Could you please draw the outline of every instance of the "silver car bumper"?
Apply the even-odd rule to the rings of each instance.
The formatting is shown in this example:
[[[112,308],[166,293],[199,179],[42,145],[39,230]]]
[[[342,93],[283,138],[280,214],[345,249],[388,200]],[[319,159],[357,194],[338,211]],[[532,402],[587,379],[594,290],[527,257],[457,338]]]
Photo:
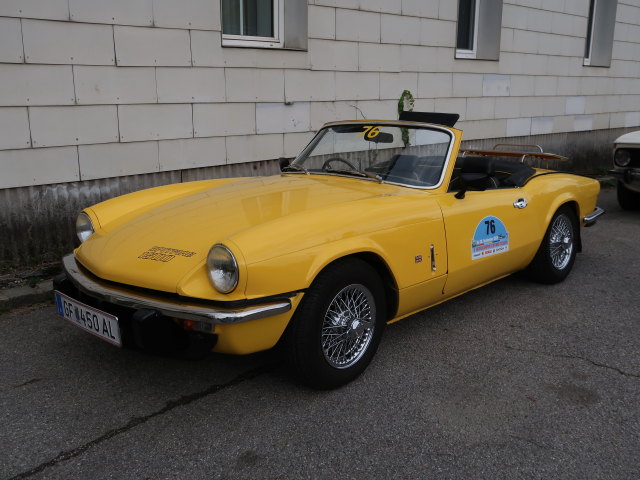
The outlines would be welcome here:
[[[210,307],[201,303],[191,302],[186,299],[175,300],[141,292],[129,291],[125,293],[108,285],[84,270],[79,264],[72,253],[63,258],[63,266],[69,280],[82,292],[91,297],[99,299],[108,303],[134,309],[148,309],[155,310],[168,317],[203,322],[210,324],[226,324],[244,322],[276,315],[287,312],[291,309],[291,302],[286,300],[234,309],[225,309]]]
[[[585,227],[589,227],[595,224],[597,220],[598,217],[605,213],[605,210],[599,207],[596,207],[594,211],[590,214],[588,215],[583,218],[583,223]]]

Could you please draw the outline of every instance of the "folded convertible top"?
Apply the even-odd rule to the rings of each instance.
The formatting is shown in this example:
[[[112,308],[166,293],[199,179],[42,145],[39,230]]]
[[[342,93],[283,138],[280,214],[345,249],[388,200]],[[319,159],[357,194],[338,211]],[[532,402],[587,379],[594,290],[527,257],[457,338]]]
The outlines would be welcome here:
[[[435,124],[453,127],[461,115],[453,113],[429,112],[424,112],[402,111],[399,116],[399,121],[409,121]]]

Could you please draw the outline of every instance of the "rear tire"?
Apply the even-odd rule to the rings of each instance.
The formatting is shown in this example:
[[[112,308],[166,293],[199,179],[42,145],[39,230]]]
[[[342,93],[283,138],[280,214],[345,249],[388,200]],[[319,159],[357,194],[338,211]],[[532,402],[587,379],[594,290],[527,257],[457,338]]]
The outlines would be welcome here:
[[[575,261],[578,242],[578,224],[576,216],[572,208],[568,206],[563,206],[554,214],[536,255],[528,268],[529,275],[535,281],[546,284],[552,284],[562,282],[569,274]]]
[[[619,181],[617,183],[617,199],[619,204],[622,209],[627,210],[636,210],[640,209],[640,194],[634,191],[629,189],[625,186],[623,182]]]
[[[373,358],[381,338],[386,321],[386,304],[383,284],[375,269],[360,259],[350,258],[332,264],[319,274],[303,298],[286,333],[285,350],[290,368],[298,380],[314,388],[321,389],[336,388],[352,381],[364,371]]]

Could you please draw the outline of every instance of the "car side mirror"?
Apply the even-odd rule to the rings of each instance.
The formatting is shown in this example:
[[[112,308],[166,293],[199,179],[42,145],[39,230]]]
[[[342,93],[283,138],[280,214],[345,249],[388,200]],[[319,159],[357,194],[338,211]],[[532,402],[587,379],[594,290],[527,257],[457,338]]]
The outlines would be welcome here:
[[[466,191],[470,190],[481,191],[486,190],[489,179],[489,175],[485,173],[462,173],[460,176],[460,180],[461,190],[455,194],[455,198],[460,199],[465,198]]]
[[[282,170],[290,165],[290,159],[284,157],[280,157],[278,160],[279,161],[279,165],[281,172]]]

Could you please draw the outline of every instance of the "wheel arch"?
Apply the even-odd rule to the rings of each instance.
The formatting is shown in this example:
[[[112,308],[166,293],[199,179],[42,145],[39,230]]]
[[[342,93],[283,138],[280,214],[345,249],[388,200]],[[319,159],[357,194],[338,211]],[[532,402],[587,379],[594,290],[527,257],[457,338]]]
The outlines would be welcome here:
[[[577,254],[581,249],[579,218],[577,215],[579,208],[575,201],[570,200],[556,203],[556,208],[549,208],[550,219],[546,225],[546,230],[535,256],[526,269],[530,277],[535,281],[545,284],[552,284],[562,282],[569,274],[571,270]],[[574,238],[574,249],[568,252],[568,257],[562,258],[560,266],[554,263],[553,254],[551,248],[552,223],[563,217],[565,218],[569,216],[574,218],[569,220],[574,226],[575,237]],[[555,240],[556,244],[564,240]]]
[[[576,250],[579,254],[582,251],[580,211],[579,203],[573,198],[563,197],[565,198],[559,198],[557,202],[547,213],[544,226],[544,232],[548,229],[552,219],[556,212],[564,207],[568,207],[571,210],[575,217],[576,223]]]
[[[397,311],[399,302],[398,286],[395,277],[390,268],[383,258],[376,253],[369,251],[362,251],[345,255],[334,259],[325,265],[317,273],[314,279],[329,267],[337,263],[345,260],[354,258],[359,259],[371,266],[379,275],[383,283],[384,290],[387,309],[386,315],[388,320],[394,317]]]
[[[580,208],[578,202],[575,200],[570,200],[563,203],[556,208],[553,213],[566,206],[574,213],[576,222],[576,250],[578,253],[582,252],[582,247],[580,221]]]

